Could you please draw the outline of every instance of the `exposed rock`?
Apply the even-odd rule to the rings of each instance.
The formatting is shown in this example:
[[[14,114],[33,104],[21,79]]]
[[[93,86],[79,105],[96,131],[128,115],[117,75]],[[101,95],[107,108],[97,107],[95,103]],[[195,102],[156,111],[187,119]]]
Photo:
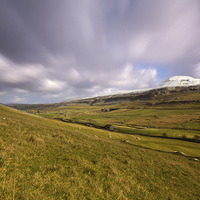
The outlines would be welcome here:
[[[103,127],[103,128],[110,131],[115,131],[116,133],[117,129],[117,128],[112,125],[108,124]]]
[[[178,155],[182,155],[185,156],[187,155],[183,152],[181,152],[175,151],[174,153]]]
[[[127,140],[121,140],[121,142],[128,143],[130,142]]]

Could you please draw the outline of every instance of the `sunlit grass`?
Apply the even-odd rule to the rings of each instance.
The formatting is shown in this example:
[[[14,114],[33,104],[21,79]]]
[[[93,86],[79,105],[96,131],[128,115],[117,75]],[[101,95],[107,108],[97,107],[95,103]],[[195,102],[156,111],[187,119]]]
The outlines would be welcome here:
[[[200,158],[200,151],[199,144],[191,142],[147,137],[136,135],[135,136],[106,131],[75,124],[70,124],[58,121],[47,119],[25,114],[2,106],[0,106],[0,199],[157,199],[198,199],[200,182],[199,178],[200,174],[200,163],[193,158]],[[175,154],[174,151],[183,151],[187,156]],[[97,111],[91,110],[92,113]]]
[[[155,107],[149,108],[143,108],[143,107],[135,109],[131,108],[132,103],[126,103],[128,104],[112,105],[108,106],[108,105],[95,106],[83,105],[69,105],[65,107],[58,107],[51,110],[46,110],[41,112],[40,115],[44,117],[51,118],[61,118],[65,120],[70,120],[74,122],[79,122],[90,126],[91,124],[102,127],[106,125],[106,124],[110,124],[118,128],[119,133],[120,132],[138,134],[142,134],[148,136],[172,137],[177,138],[192,139],[200,134],[200,108],[182,108],[179,105],[174,108],[170,109],[165,107],[159,108]],[[110,108],[117,108],[119,109],[114,111],[108,112],[102,112],[103,109],[108,109]]]

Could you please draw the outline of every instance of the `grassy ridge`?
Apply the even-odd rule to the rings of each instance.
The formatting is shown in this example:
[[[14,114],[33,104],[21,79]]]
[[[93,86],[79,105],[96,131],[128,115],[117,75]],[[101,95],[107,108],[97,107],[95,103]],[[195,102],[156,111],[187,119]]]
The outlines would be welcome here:
[[[193,160],[194,157],[199,158],[199,144],[182,141],[169,141],[158,138],[147,139],[147,137],[126,135],[87,127],[75,124],[70,124],[38,117],[22,113],[15,110],[0,105],[0,199],[182,199],[199,199],[200,175],[200,163]],[[187,156],[175,154],[174,151],[183,151]]]

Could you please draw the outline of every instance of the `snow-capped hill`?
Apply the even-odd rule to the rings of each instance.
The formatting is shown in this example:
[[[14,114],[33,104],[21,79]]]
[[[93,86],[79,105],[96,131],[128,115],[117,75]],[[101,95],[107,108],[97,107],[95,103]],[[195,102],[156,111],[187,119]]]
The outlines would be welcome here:
[[[196,79],[189,76],[174,76],[172,77],[168,79],[167,79],[160,84],[159,87],[159,88],[162,87],[171,87],[184,86],[188,86],[199,85],[200,83],[200,79]]]

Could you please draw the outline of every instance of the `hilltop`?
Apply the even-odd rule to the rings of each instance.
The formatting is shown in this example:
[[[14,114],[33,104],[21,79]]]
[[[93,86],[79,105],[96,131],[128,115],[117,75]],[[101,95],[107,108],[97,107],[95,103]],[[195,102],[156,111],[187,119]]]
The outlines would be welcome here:
[[[167,79],[160,84],[159,87],[178,87],[185,86],[185,87],[189,86],[200,85],[200,79],[196,79],[189,76],[174,76],[172,77],[168,79]]]

